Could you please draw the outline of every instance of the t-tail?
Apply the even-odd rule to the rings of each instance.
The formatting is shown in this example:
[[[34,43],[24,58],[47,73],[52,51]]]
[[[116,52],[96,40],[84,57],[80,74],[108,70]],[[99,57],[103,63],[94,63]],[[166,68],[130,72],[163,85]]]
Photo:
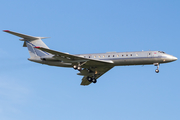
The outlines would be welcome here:
[[[19,33],[14,32],[7,30],[3,30],[3,31],[14,35],[23,38],[19,40],[22,41],[24,41],[23,47],[27,47],[29,52],[30,56],[29,60],[34,60],[39,59],[43,57],[52,56],[48,53],[34,48],[38,46],[39,47],[41,47],[49,49],[47,46],[41,39],[44,39],[48,37],[35,37]]]

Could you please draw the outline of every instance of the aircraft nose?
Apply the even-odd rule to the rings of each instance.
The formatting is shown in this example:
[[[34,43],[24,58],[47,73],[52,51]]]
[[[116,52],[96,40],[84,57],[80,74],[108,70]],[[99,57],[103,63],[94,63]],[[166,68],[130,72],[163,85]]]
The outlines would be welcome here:
[[[173,56],[173,61],[175,61],[179,58]]]
[[[176,61],[178,58],[174,56],[169,56],[169,59],[172,61]]]

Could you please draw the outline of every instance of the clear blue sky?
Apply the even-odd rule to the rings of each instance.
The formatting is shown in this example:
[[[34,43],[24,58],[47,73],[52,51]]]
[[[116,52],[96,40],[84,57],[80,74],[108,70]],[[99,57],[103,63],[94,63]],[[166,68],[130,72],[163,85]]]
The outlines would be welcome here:
[[[160,73],[156,75],[155,71],[156,67],[152,65],[148,66],[135,66],[115,67],[100,78],[97,83],[86,87],[80,85],[82,77],[76,75],[77,71],[69,68],[52,67],[35,63],[28,61],[29,55],[27,49],[22,47],[23,43],[17,37],[0,31],[0,120],[111,120],[180,120],[180,81],[179,70],[180,64],[179,59],[175,62],[160,65]],[[58,0],[3,0],[0,4],[0,29],[4,30],[8,29],[14,31],[34,36],[52,37],[43,41],[52,49],[73,54],[90,53],[97,53],[113,51],[121,52],[126,51],[157,50],[161,50],[180,58],[180,2],[179,0],[168,1],[166,0],[151,0],[147,1],[141,0],[92,0],[88,1],[80,0],[68,0],[64,1]]]

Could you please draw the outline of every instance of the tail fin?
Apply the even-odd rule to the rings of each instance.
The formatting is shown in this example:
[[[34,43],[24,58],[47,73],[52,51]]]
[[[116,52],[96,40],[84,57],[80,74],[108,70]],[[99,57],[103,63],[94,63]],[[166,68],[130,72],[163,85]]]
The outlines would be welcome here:
[[[49,49],[46,45],[41,39],[44,39],[48,37],[35,37],[19,33],[13,32],[8,30],[4,30],[4,32],[6,32],[22,38],[24,38],[19,40],[24,41],[23,47],[27,47],[30,55],[30,58],[33,58],[45,56],[49,55],[50,54],[43,51],[41,51],[39,50],[34,48],[34,47],[39,46],[44,48],[48,48]]]

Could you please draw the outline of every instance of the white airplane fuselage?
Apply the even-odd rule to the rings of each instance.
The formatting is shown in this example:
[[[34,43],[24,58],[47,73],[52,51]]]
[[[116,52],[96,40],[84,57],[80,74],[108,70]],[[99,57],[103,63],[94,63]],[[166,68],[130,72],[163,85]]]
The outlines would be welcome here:
[[[95,54],[79,54],[75,55],[75,56],[92,59],[97,60],[108,60],[114,62],[109,66],[119,66],[136,65],[145,65],[159,63],[159,64],[166,63],[174,61],[178,60],[177,59],[177,58],[171,55],[165,53],[161,51],[141,51],[137,52],[111,52]],[[72,61],[69,62],[58,60],[43,58],[39,59],[30,59],[28,60],[40,63],[54,66],[65,67],[71,67],[73,66]]]

